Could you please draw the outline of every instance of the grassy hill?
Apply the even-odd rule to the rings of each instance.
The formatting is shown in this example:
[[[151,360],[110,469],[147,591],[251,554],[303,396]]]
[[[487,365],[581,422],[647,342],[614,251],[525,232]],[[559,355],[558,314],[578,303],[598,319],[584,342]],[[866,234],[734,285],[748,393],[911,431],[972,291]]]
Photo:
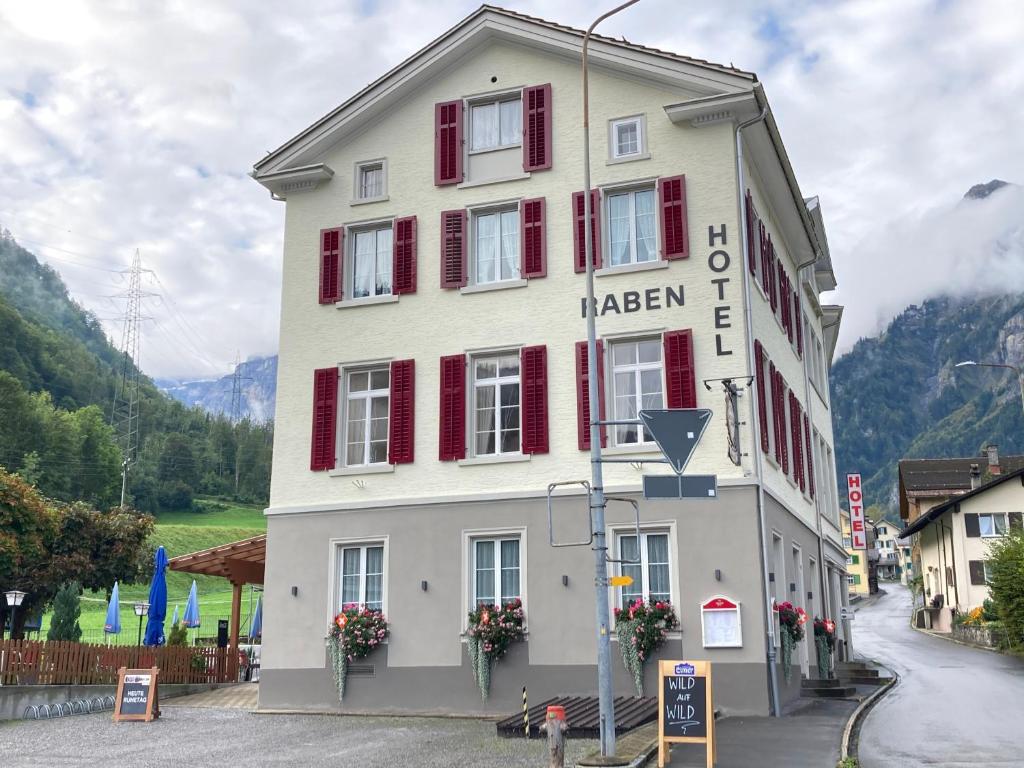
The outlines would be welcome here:
[[[149,541],[154,546],[164,546],[170,558],[260,534],[267,529],[261,507],[206,503],[209,511],[166,513],[158,516],[155,530]],[[204,638],[216,635],[218,619],[229,619],[232,590],[230,583],[221,577],[199,576],[167,570],[168,601],[168,620],[164,627],[167,631],[176,604],[183,615],[192,579],[196,580],[199,599],[201,626],[199,632]],[[122,630],[120,635],[104,637],[103,629],[107,605],[105,596],[101,593],[88,593],[83,596],[80,622],[83,632],[82,642],[112,642],[118,644],[133,644],[137,641],[138,621],[132,609],[133,602],[148,599],[149,581],[141,584],[120,586],[120,597]],[[241,630],[245,634],[258,596],[252,595],[250,610],[250,589],[246,588],[243,594]],[[49,625],[49,613],[43,619],[43,636]]]

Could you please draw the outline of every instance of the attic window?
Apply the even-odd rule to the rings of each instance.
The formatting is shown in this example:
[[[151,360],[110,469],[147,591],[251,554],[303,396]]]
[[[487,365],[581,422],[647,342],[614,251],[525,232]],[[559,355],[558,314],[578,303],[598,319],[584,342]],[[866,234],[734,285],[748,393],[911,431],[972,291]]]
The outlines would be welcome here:
[[[641,159],[647,157],[646,146],[646,128],[644,116],[640,115],[612,120],[609,124],[609,153],[611,161]]]
[[[387,163],[385,159],[356,162],[354,184],[354,202],[360,203],[387,200]]]

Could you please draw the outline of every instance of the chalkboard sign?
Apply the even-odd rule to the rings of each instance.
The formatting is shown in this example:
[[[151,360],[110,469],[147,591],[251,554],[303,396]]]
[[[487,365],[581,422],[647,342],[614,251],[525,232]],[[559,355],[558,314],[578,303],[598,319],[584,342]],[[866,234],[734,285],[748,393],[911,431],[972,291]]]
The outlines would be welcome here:
[[[663,768],[670,757],[671,743],[699,743],[705,745],[707,768],[713,768],[716,756],[716,748],[714,728],[711,665],[705,661],[675,661],[661,660],[659,664],[659,768]]]
[[[145,669],[120,669],[113,721],[135,720],[150,721],[159,717],[158,684],[159,668]]]

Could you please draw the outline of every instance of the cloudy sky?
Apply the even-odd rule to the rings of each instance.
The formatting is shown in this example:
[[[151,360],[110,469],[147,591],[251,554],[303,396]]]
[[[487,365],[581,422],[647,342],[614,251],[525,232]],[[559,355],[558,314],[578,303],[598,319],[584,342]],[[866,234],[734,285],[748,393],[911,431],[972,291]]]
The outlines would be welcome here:
[[[293,0],[285,4],[247,0],[170,0],[159,4],[128,0],[3,0],[0,17],[0,224],[62,273],[77,299],[105,320],[115,339],[123,270],[138,247],[148,268],[142,367],[153,376],[206,376],[227,373],[237,350],[243,357],[276,352],[283,207],[246,176],[255,161],[478,7],[476,2],[407,0]],[[996,177],[1024,183],[1024,4],[1018,0],[726,0],[712,4],[673,0],[643,0],[601,28],[607,34],[755,71],[764,83],[805,195],[820,195],[841,290],[832,298],[848,306],[842,346],[874,331],[907,304],[941,291],[1010,287],[1024,291],[1024,194],[1011,190],[980,206],[959,202],[970,185]],[[584,28],[595,14],[593,0],[522,1],[514,9]]]

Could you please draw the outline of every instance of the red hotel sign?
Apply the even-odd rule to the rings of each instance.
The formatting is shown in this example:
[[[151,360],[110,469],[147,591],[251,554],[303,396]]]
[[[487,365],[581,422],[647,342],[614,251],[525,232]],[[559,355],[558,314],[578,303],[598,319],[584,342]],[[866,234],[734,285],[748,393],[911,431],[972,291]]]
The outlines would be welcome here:
[[[851,523],[851,537],[853,549],[865,550],[867,546],[867,541],[865,525],[865,517],[863,503],[863,494],[860,474],[848,474],[847,478],[849,507]]]

